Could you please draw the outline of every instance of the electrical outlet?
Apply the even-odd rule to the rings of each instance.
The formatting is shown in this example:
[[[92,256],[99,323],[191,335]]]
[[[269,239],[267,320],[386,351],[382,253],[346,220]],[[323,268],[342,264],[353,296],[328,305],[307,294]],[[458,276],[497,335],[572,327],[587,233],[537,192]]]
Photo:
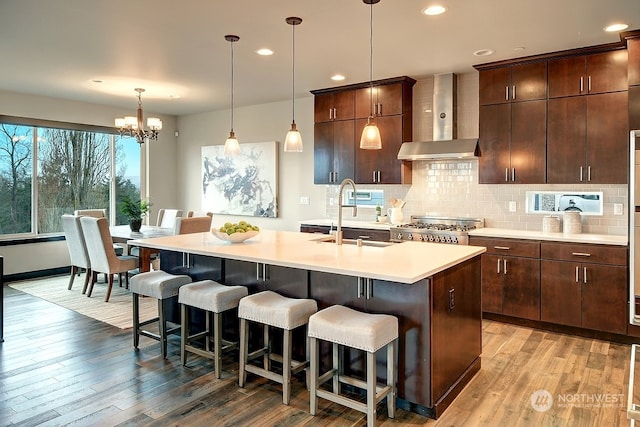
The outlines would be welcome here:
[[[307,196],[301,196],[299,201],[300,205],[309,205],[310,201],[309,197]]]
[[[517,202],[515,201],[509,201],[509,206],[508,204],[509,212],[516,212],[517,208]]]
[[[619,203],[614,203],[614,215],[623,215],[623,204]]]

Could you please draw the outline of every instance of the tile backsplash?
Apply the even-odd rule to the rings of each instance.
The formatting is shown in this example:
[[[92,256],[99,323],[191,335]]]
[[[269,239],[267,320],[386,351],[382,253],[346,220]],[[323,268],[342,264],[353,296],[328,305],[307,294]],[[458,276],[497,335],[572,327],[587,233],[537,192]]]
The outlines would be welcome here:
[[[602,216],[586,216],[582,218],[583,233],[626,235],[628,226],[628,185],[597,185],[593,184],[571,185],[549,184],[530,185],[514,184],[478,184],[478,159],[471,160],[423,161],[413,161],[413,185],[358,185],[358,190],[375,188],[384,190],[385,210],[389,207],[389,200],[393,198],[405,200],[404,217],[408,220],[410,215],[428,215],[484,218],[486,227],[542,231],[543,214],[526,214],[525,209],[526,191],[603,191],[604,212]],[[478,138],[478,73],[458,75],[458,138]],[[413,127],[413,140],[418,141],[432,141],[432,107],[433,77],[418,80],[414,88]],[[337,186],[327,186],[326,197],[326,218],[337,218]],[[359,209],[357,218],[352,218],[350,212],[344,211],[344,218],[366,221],[375,221],[375,210]],[[623,204],[623,215],[613,215],[615,203]],[[510,201],[516,201],[516,212],[509,212]]]

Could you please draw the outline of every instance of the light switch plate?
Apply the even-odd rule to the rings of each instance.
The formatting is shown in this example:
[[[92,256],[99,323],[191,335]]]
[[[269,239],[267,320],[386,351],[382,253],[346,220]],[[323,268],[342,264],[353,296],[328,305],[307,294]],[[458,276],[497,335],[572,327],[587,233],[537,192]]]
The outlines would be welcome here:
[[[309,205],[310,201],[309,197],[307,196],[301,196],[300,199],[300,205]]]
[[[517,202],[515,201],[509,201],[509,212],[516,212],[517,208]]]
[[[623,215],[623,204],[619,203],[614,203],[614,215]]]

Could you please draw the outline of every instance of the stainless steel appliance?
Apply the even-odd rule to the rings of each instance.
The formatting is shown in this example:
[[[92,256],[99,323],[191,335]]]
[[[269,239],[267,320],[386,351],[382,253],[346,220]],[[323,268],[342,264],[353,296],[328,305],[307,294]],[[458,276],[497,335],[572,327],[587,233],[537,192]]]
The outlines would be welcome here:
[[[411,222],[406,224],[397,225],[390,228],[390,241],[396,242],[409,241],[419,241],[441,243],[468,245],[469,240],[468,233],[471,230],[484,227],[484,219],[469,218],[436,217],[426,216],[411,216]]]

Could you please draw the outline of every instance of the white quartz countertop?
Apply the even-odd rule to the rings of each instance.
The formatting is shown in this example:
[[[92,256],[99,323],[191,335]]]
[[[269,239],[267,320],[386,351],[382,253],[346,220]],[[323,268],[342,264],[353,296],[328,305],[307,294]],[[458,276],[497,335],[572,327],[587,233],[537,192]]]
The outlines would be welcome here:
[[[414,283],[474,257],[486,251],[484,247],[418,242],[395,243],[385,247],[363,246],[344,244],[339,246],[333,243],[319,242],[320,237],[316,234],[284,231],[262,230],[259,235],[242,243],[233,243],[221,241],[209,232],[134,240],[127,243],[137,246],[253,262],[317,271],[405,283]]]
[[[373,221],[367,221],[345,220],[343,218],[342,227],[357,228],[370,229],[389,230],[391,226],[391,223],[381,223]],[[299,221],[299,225],[324,226],[332,226],[335,228],[337,225],[337,219],[314,219],[310,220]]]
[[[470,236],[526,239],[548,241],[597,244],[617,245],[626,246],[628,243],[628,236],[624,235],[609,235],[584,233],[576,234],[550,233],[545,233],[541,231],[533,231],[495,228],[479,228],[469,232]]]

